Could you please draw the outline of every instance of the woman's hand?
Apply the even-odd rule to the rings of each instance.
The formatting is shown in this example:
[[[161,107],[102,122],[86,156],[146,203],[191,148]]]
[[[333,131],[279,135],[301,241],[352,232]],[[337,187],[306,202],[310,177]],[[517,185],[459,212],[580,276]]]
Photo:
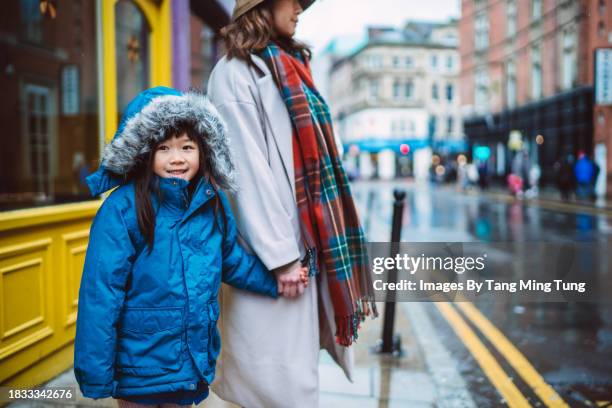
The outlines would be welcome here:
[[[278,292],[284,296],[290,298],[294,298],[303,293],[308,284],[308,271],[306,267],[302,267],[298,259],[294,262],[278,268],[273,271],[276,275],[278,287]]]

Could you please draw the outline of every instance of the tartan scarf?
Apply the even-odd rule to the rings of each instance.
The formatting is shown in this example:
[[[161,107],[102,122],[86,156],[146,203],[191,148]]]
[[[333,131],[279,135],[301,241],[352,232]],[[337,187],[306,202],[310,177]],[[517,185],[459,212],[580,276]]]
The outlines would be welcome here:
[[[337,330],[335,334],[337,343],[349,347],[358,336],[357,331],[360,324],[371,312],[374,318],[377,314],[374,299],[364,235],[360,225],[347,178],[337,150],[328,106],[315,88],[307,60],[297,53],[294,57],[275,44],[271,43],[259,54],[270,69],[288,110],[293,127],[293,153],[295,176],[296,197],[303,241],[306,246],[311,276],[322,270],[327,274],[329,292],[332,302]]]

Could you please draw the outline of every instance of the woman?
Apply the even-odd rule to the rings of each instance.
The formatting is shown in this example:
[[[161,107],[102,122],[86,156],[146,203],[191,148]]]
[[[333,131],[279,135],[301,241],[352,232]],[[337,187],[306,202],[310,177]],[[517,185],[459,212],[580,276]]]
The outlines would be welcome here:
[[[328,107],[314,87],[308,65],[309,49],[293,39],[299,14],[313,2],[304,0],[237,0],[232,23],[223,30],[227,54],[216,66],[209,81],[209,97],[227,123],[229,136],[237,164],[237,193],[231,197],[239,231],[247,246],[276,274],[280,291],[293,298],[270,301],[264,297],[225,287],[222,294],[221,331],[223,346],[218,376],[213,388],[221,398],[248,407],[312,407],[318,405],[318,354],[320,347],[326,349],[351,378],[352,354],[348,348],[357,337],[358,324],[369,313],[375,314],[363,234],[335,144]],[[308,264],[311,277],[305,287],[299,280],[300,264]]]

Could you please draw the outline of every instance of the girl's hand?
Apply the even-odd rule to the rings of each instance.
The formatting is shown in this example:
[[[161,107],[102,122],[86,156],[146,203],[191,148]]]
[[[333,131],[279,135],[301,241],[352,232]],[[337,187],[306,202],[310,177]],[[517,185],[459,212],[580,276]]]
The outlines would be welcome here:
[[[289,298],[294,298],[303,293],[308,283],[307,269],[301,266],[298,260],[297,260],[289,264],[274,270],[277,280],[279,294]]]

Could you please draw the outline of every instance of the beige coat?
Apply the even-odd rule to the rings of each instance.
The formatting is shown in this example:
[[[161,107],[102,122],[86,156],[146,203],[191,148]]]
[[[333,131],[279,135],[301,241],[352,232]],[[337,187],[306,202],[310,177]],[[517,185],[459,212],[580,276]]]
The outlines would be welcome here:
[[[212,389],[222,398],[247,407],[318,406],[318,347],[325,348],[351,379],[353,360],[352,350],[337,345],[334,340],[335,324],[326,279],[322,279],[319,288],[313,278],[307,292],[296,300],[281,299],[273,300],[224,286],[222,293],[222,307],[220,325],[222,336],[222,350],[218,365],[218,374]],[[221,59],[215,67],[209,80],[208,95],[227,124],[230,141],[238,171],[237,178],[238,190],[231,199],[240,235],[246,247],[253,251],[270,270],[304,257],[304,250],[300,233],[295,193],[292,142],[292,128],[288,112],[269,70],[263,60],[253,55],[253,61],[257,69],[238,59]]]

